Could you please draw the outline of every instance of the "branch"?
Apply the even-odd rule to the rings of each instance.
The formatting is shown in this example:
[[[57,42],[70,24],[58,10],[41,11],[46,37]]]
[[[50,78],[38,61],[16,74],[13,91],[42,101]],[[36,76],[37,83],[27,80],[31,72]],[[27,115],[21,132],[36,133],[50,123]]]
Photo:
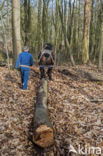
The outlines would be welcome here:
[[[5,1],[7,0],[4,0],[1,7],[0,6],[0,10],[1,12],[4,7]]]

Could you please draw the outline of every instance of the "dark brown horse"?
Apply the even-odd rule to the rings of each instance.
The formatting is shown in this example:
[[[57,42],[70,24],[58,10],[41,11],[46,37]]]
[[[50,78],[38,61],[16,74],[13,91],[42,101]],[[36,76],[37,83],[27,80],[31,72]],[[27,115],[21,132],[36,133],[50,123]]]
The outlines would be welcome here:
[[[40,70],[41,74],[41,78],[46,78],[45,72],[45,68],[48,68],[47,73],[50,81],[51,79],[52,81],[52,74],[51,76],[52,72],[52,68],[54,67],[52,67],[54,64],[54,57],[53,48],[52,44],[48,43],[47,42],[44,46],[43,50],[41,51],[40,52],[38,57],[39,61]]]

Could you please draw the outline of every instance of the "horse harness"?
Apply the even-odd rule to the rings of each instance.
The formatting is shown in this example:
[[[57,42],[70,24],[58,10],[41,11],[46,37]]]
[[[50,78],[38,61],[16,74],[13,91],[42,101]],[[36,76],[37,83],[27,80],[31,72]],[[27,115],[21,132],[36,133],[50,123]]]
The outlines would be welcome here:
[[[39,63],[40,61],[44,54],[50,55],[49,56],[54,64],[54,60],[52,55],[53,51],[44,49],[45,50],[41,51],[41,56],[40,54]]]

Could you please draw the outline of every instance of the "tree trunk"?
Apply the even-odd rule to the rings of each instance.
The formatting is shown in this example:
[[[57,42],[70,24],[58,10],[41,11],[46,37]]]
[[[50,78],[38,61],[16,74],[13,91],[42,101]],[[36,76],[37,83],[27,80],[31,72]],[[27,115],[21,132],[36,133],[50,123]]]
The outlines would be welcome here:
[[[89,60],[89,36],[90,26],[91,12],[91,0],[85,0],[84,16],[84,25],[83,40],[83,48],[82,57],[82,61],[83,63],[87,63]]]
[[[43,79],[40,82],[40,87],[38,91],[36,106],[36,109],[34,119],[34,129],[33,142],[39,146],[44,148],[47,147],[48,147],[53,144],[54,140],[53,131],[52,124],[50,122],[48,115],[47,100],[47,80]]]
[[[70,46],[67,34],[65,25],[64,25],[62,12],[61,9],[62,11],[62,6],[60,4],[59,8],[59,12],[61,23],[63,33],[66,47],[68,52],[69,52],[70,58],[72,65],[75,65],[75,63],[71,50],[71,44]]]
[[[24,3],[24,21],[25,25],[24,29],[25,35],[25,40],[24,44],[26,45],[30,45],[29,40],[30,42],[30,36],[31,22],[31,9],[30,0],[28,1],[29,0],[25,0]]]
[[[102,67],[102,63],[103,51],[103,13],[102,8],[103,10],[103,4],[100,5],[102,6],[101,9],[102,12],[101,17],[101,21],[102,19],[101,24],[101,35],[100,44],[99,57],[99,69],[103,68]]]
[[[37,36],[38,46],[37,51],[39,52],[41,48],[42,42],[42,34],[41,36],[42,32],[41,33],[42,26],[41,15],[42,1],[40,0],[38,0],[38,17],[37,30]]]
[[[9,72],[10,72],[10,66],[9,62],[10,58],[9,60],[9,54],[7,42],[7,38],[5,29],[4,22],[2,17],[2,13],[0,14],[1,20],[1,22],[3,29],[4,40],[5,48],[7,56],[7,60]]]
[[[13,31],[12,29],[13,33],[12,31],[13,45],[13,65],[15,65],[17,58],[18,55],[21,51],[21,43],[20,28],[20,0],[12,0],[12,27]]]
[[[101,39],[100,46],[99,59],[99,69],[103,68],[102,67],[102,62],[103,50],[103,24],[102,22],[101,33]]]
[[[57,60],[56,61],[57,57],[57,53],[58,43],[59,29],[59,16],[58,12],[59,14],[58,8],[59,4],[59,0],[57,0],[56,3],[56,7],[55,20],[55,52],[54,50],[55,56],[55,64]]]
[[[89,48],[90,54],[90,58],[92,58],[92,55],[94,51],[95,37],[94,23],[94,7],[93,9],[94,4],[94,0],[92,0],[91,9],[91,15],[90,28],[90,43]]]
[[[43,42],[47,42],[48,40],[48,17],[49,19],[48,14],[48,10],[49,0],[46,0],[48,1],[43,0],[43,9],[42,13],[43,11],[42,16],[42,28],[43,38]]]

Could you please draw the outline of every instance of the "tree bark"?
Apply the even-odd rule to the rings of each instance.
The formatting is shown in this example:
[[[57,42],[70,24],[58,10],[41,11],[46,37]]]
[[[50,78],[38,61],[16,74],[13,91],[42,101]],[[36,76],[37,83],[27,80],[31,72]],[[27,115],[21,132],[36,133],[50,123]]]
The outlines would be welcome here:
[[[36,109],[34,117],[34,129],[33,142],[39,146],[43,148],[48,147],[53,144],[54,140],[53,132],[53,128],[48,116],[47,100],[47,95],[48,97],[47,92],[48,92],[47,89],[47,80],[43,79],[40,82],[40,87],[38,91],[36,106]]]
[[[29,45],[30,40],[30,36],[31,22],[31,9],[30,0],[25,0],[24,3],[24,18],[25,28],[24,26],[25,38],[24,45]]]
[[[71,50],[71,44],[69,44],[69,40],[68,39],[65,25],[64,25],[62,11],[61,12],[62,8],[62,7],[63,6],[59,5],[59,12],[61,23],[63,33],[66,47],[68,52],[69,52],[70,58],[72,65],[75,65],[75,63]]]
[[[99,67],[100,71],[102,68],[102,64],[103,50],[103,10],[102,12],[103,7],[103,3],[101,3],[101,13],[102,11],[101,17],[101,21],[102,19],[101,24],[101,35],[100,44],[99,57]]]
[[[37,34],[38,46],[37,51],[39,52],[41,48],[42,42],[42,31],[41,33],[42,26],[41,15],[42,1],[40,0],[38,0],[38,17],[37,30]]]
[[[101,32],[101,37],[100,46],[99,59],[99,69],[102,69],[102,63],[103,51],[103,23],[102,21]]]
[[[13,65],[15,65],[17,58],[18,55],[21,51],[21,43],[20,28],[20,0],[12,0],[12,30],[13,28],[12,33],[13,47]]]
[[[91,12],[91,0],[85,0],[84,16],[84,25],[83,40],[83,45],[82,60],[83,64],[87,63],[89,60],[89,36],[90,26]]]
[[[55,19],[55,52],[54,50],[55,56],[55,64],[57,62],[56,58],[57,60],[57,52],[58,44],[58,40],[59,36],[58,38],[59,34],[59,26],[60,28],[59,24],[60,26],[59,21],[59,13],[58,9],[59,5],[59,0],[56,1],[56,6]]]
[[[43,38],[43,42],[47,42],[48,40],[48,17],[49,19],[48,14],[48,10],[49,2],[51,1],[47,0],[48,1],[43,0],[43,5],[42,18],[42,30]]]
[[[94,51],[95,37],[94,23],[94,5],[95,1],[93,0],[92,0],[91,7],[91,15],[90,28],[90,43],[89,48],[90,54],[90,58],[92,58],[92,55]]]
[[[7,39],[6,32],[3,19],[2,17],[2,13],[0,14],[1,20],[1,22],[3,30],[4,40],[6,53],[7,57],[7,62],[9,71],[10,73],[10,65],[9,61],[10,63],[9,54],[8,48]]]

